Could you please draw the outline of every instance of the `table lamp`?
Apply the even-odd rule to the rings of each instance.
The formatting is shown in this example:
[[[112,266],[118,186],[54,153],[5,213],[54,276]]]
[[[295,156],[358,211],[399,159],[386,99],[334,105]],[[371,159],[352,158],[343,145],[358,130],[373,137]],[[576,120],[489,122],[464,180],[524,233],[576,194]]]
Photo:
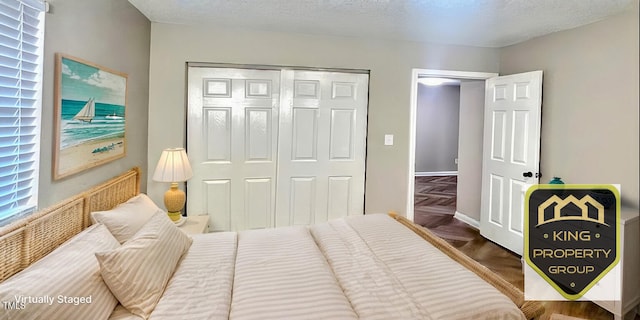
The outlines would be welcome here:
[[[178,183],[183,182],[189,179],[193,176],[192,170],[186,153],[184,148],[168,148],[163,151],[154,173],[153,178],[154,181],[171,183],[170,189],[164,194],[164,204],[172,221],[176,222],[180,220],[181,216],[181,212],[184,207],[186,197],[184,191],[178,189]]]

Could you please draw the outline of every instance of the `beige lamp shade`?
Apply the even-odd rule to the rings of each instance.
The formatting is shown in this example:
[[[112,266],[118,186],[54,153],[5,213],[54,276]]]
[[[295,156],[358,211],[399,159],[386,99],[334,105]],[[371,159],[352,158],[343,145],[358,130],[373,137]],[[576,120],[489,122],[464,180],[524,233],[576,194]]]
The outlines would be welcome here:
[[[153,178],[154,181],[163,182],[183,182],[189,180],[193,175],[188,157],[184,148],[168,148],[163,151],[154,173]]]
[[[183,182],[189,179],[193,176],[192,170],[186,152],[183,148],[171,148],[163,150],[153,176],[153,181],[164,182],[171,182],[171,188],[164,194],[164,203],[170,217],[174,221],[179,220],[185,203],[186,197],[184,191],[178,189],[178,182]]]

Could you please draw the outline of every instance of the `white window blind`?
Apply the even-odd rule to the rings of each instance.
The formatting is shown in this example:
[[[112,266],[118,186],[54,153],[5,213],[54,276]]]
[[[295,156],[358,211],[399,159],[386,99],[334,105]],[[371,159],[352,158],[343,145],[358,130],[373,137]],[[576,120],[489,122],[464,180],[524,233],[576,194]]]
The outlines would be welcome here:
[[[44,28],[44,2],[37,0],[0,0],[0,225],[15,217],[34,210],[37,206],[37,198],[39,162],[40,127],[40,119],[42,99],[42,76]]]

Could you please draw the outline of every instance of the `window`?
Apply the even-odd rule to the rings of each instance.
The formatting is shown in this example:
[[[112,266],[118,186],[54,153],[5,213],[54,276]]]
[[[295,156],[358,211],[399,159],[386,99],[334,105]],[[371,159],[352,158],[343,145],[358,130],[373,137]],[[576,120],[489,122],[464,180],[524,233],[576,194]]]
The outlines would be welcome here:
[[[44,12],[45,4],[40,0],[0,0],[0,226],[14,219],[35,210],[37,206],[39,166],[40,123],[42,99],[42,78],[44,27]]]

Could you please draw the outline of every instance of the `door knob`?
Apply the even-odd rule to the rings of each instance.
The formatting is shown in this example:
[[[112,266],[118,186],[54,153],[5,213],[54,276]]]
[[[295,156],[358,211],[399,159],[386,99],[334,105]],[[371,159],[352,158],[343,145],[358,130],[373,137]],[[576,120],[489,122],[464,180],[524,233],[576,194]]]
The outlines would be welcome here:
[[[533,175],[533,173],[529,171],[530,172],[525,172],[523,173],[523,177],[532,177]]]

